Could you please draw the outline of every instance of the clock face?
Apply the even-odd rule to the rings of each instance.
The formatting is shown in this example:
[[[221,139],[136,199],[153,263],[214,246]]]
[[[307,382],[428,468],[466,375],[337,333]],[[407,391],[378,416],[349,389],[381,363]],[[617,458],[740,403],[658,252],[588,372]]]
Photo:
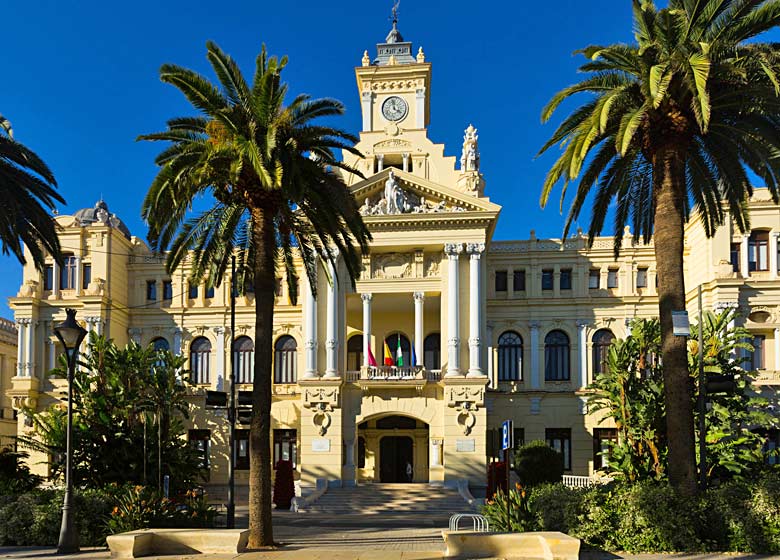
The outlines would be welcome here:
[[[382,113],[385,118],[390,121],[400,121],[406,116],[408,109],[407,103],[401,98],[397,96],[391,96],[384,101],[382,105]]]

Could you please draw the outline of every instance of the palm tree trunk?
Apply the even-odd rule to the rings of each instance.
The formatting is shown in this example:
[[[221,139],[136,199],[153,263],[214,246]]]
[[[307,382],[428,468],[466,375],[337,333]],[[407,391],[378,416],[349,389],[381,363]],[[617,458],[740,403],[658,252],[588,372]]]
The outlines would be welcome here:
[[[673,335],[672,312],[686,310],[683,260],[686,186],[685,181],[685,164],[675,147],[656,152],[653,161],[653,173],[655,205],[655,227],[654,236],[657,273],[666,417],[666,430],[668,445],[668,470],[670,482],[675,489],[684,494],[690,495],[696,493],[695,444],[691,393],[692,389],[687,360],[687,338]]]
[[[252,212],[253,226],[255,304],[256,308],[255,335],[256,339],[252,402],[253,412],[250,433],[249,512],[249,548],[254,549],[273,544],[271,505],[271,444],[270,440],[272,395],[271,390],[274,297],[275,257],[275,243],[272,213],[262,208],[254,208]]]

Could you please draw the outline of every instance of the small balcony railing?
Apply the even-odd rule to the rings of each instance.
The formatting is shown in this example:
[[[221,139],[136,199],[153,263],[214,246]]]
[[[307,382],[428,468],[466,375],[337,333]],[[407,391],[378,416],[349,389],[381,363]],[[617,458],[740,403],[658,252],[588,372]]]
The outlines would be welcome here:
[[[377,382],[381,383],[385,382],[389,383],[398,382],[438,382],[441,378],[441,370],[428,370],[423,366],[406,366],[402,367],[390,366],[364,366],[358,371],[348,371],[345,379],[349,382]]]

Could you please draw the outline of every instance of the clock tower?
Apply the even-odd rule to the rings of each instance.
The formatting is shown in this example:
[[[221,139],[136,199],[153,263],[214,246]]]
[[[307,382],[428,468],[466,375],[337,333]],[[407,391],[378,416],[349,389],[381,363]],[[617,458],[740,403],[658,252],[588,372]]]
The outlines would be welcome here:
[[[394,14],[392,29],[387,36],[384,43],[377,44],[377,55],[372,61],[367,51],[363,54],[362,65],[356,68],[357,83],[361,97],[363,132],[384,132],[396,135],[399,130],[421,130],[426,128],[429,122],[429,95],[431,72],[431,65],[425,62],[425,56],[421,47],[413,56],[412,43],[404,40],[398,28],[397,19]]]

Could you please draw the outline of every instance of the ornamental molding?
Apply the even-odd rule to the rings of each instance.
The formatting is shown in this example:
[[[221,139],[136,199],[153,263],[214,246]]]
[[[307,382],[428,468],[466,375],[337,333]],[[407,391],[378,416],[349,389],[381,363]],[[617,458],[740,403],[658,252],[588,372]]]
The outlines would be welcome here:
[[[381,150],[385,151],[388,150],[407,150],[412,148],[412,142],[398,138],[391,138],[391,139],[380,141],[373,145],[374,151]],[[379,157],[383,154],[377,154],[377,157]]]

